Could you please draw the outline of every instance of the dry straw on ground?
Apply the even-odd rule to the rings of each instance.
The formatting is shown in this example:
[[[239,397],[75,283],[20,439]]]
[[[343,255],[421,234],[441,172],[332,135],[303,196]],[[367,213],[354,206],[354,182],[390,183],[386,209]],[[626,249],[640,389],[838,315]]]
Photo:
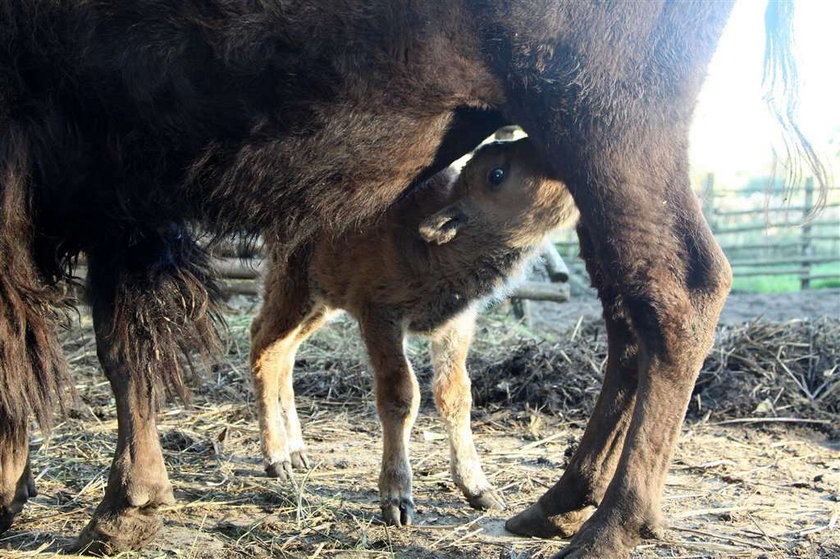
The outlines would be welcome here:
[[[427,394],[431,374],[424,342],[411,343],[409,350],[424,389],[424,405],[412,442],[419,526],[401,531],[379,525],[376,486],[380,446],[369,369],[355,325],[345,318],[321,331],[300,352],[296,376],[299,409],[316,467],[288,484],[263,477],[247,370],[248,328],[254,310],[247,301],[228,313],[231,336],[228,358],[216,365],[195,389],[193,406],[167,405],[161,412],[159,429],[178,503],[164,511],[167,527],[155,549],[125,557],[297,557],[518,558],[551,556],[564,542],[517,539],[501,530],[508,513],[482,514],[468,508],[448,478],[448,446]],[[840,471],[836,442],[839,398],[840,320],[782,323],[756,322],[722,330],[700,377],[687,424],[667,484],[664,508],[671,525],[664,540],[642,544],[637,557],[835,557],[839,555]],[[556,479],[580,434],[599,387],[607,342],[599,323],[582,321],[547,341],[497,312],[482,317],[470,364],[476,404],[473,424],[488,477],[503,491],[513,512],[533,501]],[[88,317],[83,317],[81,326],[63,335],[79,396],[49,441],[33,440],[33,464],[41,493],[29,506],[14,529],[0,538],[0,557],[54,556],[82,528],[102,494],[113,449],[116,424],[112,396],[97,366]]]

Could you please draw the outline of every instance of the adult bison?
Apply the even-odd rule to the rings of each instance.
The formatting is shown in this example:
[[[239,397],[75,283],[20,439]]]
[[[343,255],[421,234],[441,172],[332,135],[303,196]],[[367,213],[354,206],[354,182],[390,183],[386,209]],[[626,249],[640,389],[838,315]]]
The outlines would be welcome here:
[[[505,122],[525,127],[558,179],[566,182],[581,213],[581,249],[603,302],[610,352],[602,394],[577,452],[557,484],[533,506],[507,522],[513,532],[545,536],[576,534],[561,556],[624,557],[640,537],[658,533],[664,476],[694,382],[730,283],[730,271],[701,214],[688,182],[686,146],[690,116],[706,68],[731,6],[729,2],[583,2],[575,0],[449,0],[429,3],[404,0],[0,0],[0,415],[0,529],[6,529],[34,488],[28,468],[27,424],[33,414],[45,429],[64,376],[51,310],[77,253],[88,255],[88,287],[100,360],[115,393],[119,424],[118,441],[106,493],[80,540],[103,551],[138,547],[153,537],[158,527],[155,507],[173,500],[154,424],[160,385],[182,392],[179,353],[213,345],[213,286],[188,228],[196,222],[218,234],[260,232],[293,252],[315,234],[339,233],[381,212],[413,183],[444,167]],[[582,511],[594,503],[599,508],[588,521]]]

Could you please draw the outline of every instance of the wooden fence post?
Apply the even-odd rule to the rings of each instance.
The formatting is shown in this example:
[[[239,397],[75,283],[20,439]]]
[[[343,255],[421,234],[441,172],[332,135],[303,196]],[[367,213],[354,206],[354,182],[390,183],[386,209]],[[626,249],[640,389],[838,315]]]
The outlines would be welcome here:
[[[805,187],[805,202],[803,208],[803,224],[801,228],[801,255],[803,256],[802,267],[802,271],[800,277],[800,290],[806,290],[810,288],[810,283],[811,263],[809,258],[812,256],[811,221],[811,213],[813,205],[813,195],[814,181],[811,176],[806,180]]]

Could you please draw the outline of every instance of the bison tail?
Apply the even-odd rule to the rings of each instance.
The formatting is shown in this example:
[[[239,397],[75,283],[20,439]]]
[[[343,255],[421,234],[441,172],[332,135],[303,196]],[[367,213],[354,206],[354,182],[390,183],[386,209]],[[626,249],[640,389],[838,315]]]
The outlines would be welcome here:
[[[797,121],[798,88],[799,82],[796,62],[793,49],[793,0],[769,0],[765,13],[765,30],[766,40],[763,83],[765,91],[765,101],[782,128],[786,166],[785,177],[785,187],[791,189],[802,183],[803,176],[811,173],[819,186],[819,193],[814,208],[814,214],[823,207],[826,201],[828,178],[827,172],[815,149],[801,130]]]
[[[65,297],[60,289],[43,281],[33,254],[32,192],[33,184],[31,172],[31,146],[25,129],[7,121],[0,132],[0,432],[25,428],[33,415],[45,432],[49,432],[56,403],[60,406],[65,399],[58,396],[69,385],[66,365],[56,334],[56,324],[62,314],[59,309]]]

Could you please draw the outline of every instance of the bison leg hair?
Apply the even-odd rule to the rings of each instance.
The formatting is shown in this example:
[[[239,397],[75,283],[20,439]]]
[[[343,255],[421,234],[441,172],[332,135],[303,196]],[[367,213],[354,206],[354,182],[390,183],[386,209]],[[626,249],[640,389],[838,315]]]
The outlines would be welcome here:
[[[206,274],[206,261],[192,242],[178,228],[165,228],[160,231],[134,233],[133,242],[119,249],[112,246],[100,252],[96,246],[89,250],[88,296],[92,309],[98,357],[114,393],[117,408],[118,438],[105,494],[88,525],[81,532],[77,546],[85,551],[98,554],[110,554],[143,547],[153,540],[163,525],[156,513],[158,507],[174,502],[172,489],[166,471],[156,428],[156,411],[164,386],[186,398],[182,377],[182,359],[188,362],[193,351],[209,353],[218,346],[212,286]]]
[[[374,370],[375,389],[377,408],[383,431],[383,454],[379,482],[380,504],[385,524],[399,526],[412,525],[414,517],[414,502],[412,496],[412,472],[409,460],[409,443],[410,433],[418,412],[420,400],[419,387],[414,373],[404,353],[404,333],[401,319],[381,309],[367,309],[360,317],[361,330]]]
[[[28,426],[31,419],[36,419],[44,433],[50,430],[55,404],[62,406],[67,399],[60,396],[70,384],[65,363],[54,329],[59,316],[56,309],[63,303],[63,291],[44,279],[41,266],[33,253],[34,235],[30,188],[32,167],[31,142],[26,130],[12,122],[3,121],[0,136],[0,393],[0,534],[8,529],[28,498],[35,495],[35,485],[30,473],[28,454]]]
[[[465,496],[472,507],[481,510],[495,509],[500,510],[505,508],[504,500],[488,481],[484,473],[474,445],[470,423],[470,412],[472,400],[470,388],[470,380],[466,366],[466,360],[474,329],[475,311],[467,311],[454,319],[433,335],[431,347],[434,370],[433,389],[436,406],[444,422],[450,445],[450,463],[453,480]]]

